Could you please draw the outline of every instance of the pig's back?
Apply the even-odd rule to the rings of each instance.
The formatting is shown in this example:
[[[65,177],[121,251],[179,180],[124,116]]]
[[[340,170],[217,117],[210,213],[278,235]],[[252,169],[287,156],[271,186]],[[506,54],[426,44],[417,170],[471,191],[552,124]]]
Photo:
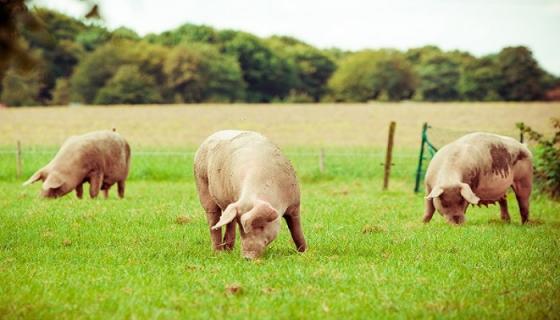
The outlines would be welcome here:
[[[445,146],[437,152],[429,167],[427,175],[427,179],[434,179],[440,170],[445,173],[458,172],[462,178],[464,182],[468,183],[475,188],[484,180],[488,180],[492,183],[501,183],[508,184],[513,178],[513,167],[517,161],[531,158],[531,154],[526,146],[512,138],[488,133],[473,133],[464,136]]]
[[[96,131],[77,136],[70,136],[64,143],[52,162],[55,165],[76,166],[90,170],[98,169],[102,171],[107,178],[115,178],[119,180],[126,177],[128,173],[128,168],[130,161],[130,147],[124,138],[117,133],[108,131]]]
[[[218,132],[209,137],[200,147],[195,158],[195,170],[198,175],[206,173],[210,191],[215,198],[226,203],[236,201],[240,196],[245,183],[249,180],[252,185],[267,185],[271,187],[285,190],[297,188],[297,184],[293,168],[290,163],[282,154],[279,148],[264,136],[256,132],[227,130]]]

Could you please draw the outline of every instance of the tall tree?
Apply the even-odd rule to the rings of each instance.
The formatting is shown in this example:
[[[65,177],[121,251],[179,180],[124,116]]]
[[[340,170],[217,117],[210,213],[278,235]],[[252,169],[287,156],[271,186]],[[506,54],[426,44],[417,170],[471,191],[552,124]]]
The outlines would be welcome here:
[[[434,53],[421,57],[419,64],[415,68],[420,80],[417,90],[417,95],[421,100],[430,101],[447,101],[459,99],[459,94],[458,85],[461,73],[460,64],[450,56],[443,53]]]
[[[498,66],[502,79],[501,85],[499,89],[499,93],[504,100],[511,101],[526,101],[542,99],[544,92],[543,85],[543,72],[534,58],[531,51],[527,47],[521,46],[516,47],[509,47],[502,49],[497,56]]]
[[[137,65],[126,64],[119,67],[117,71],[114,75],[101,90],[97,93],[95,100],[95,104],[145,104],[158,103],[163,100],[153,77],[148,74],[143,74]]]
[[[243,99],[245,85],[242,78],[241,70],[235,58],[227,55],[221,55],[217,49],[211,46],[199,44],[189,46],[183,45],[177,46],[171,51],[164,64],[164,71],[167,78],[168,84],[177,95],[178,101],[187,102],[201,102],[208,101],[231,102]]]
[[[501,99],[498,93],[501,86],[501,82],[502,78],[500,74],[495,56],[488,56],[470,61],[464,66],[459,85],[461,95],[465,100],[476,101],[492,101]]]
[[[246,33],[238,32],[233,34],[228,34],[232,37],[224,43],[224,49],[225,53],[235,56],[239,63],[243,72],[243,78],[247,85],[247,95],[246,97],[249,102],[269,102],[275,99],[284,99],[297,81],[297,77],[295,69],[289,62],[283,59],[258,38]]]
[[[365,50],[357,53],[352,54],[341,60],[339,67],[328,82],[336,101],[359,101],[364,102],[370,100],[377,99],[382,97],[386,99],[396,101],[410,98],[414,92],[416,84],[416,77],[410,64],[402,53],[392,50],[381,50],[375,51],[369,50]]]
[[[284,59],[289,61],[294,65],[297,77],[297,81],[294,88],[296,94],[301,94],[309,96],[313,101],[318,102],[327,91],[327,82],[330,77],[336,68],[334,61],[321,51],[311,46],[296,39],[288,37],[273,37],[268,40],[268,43],[274,51],[278,52]]]

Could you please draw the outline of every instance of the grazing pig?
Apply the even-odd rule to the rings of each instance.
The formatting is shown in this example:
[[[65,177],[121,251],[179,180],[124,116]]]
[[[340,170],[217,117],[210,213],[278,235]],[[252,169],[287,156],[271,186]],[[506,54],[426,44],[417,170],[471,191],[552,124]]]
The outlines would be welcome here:
[[[96,131],[82,135],[69,137],[62,146],[51,162],[31,176],[23,185],[29,185],[39,180],[43,181],[41,196],[49,198],[55,198],[63,196],[75,189],[78,198],[82,198],[83,192],[83,183],[90,182],[90,198],[95,198],[100,190],[104,191],[105,199],[108,195],[108,189],[117,182],[119,197],[124,197],[125,183],[128,174],[130,161],[130,148],[126,140],[117,133],[110,131]]]
[[[280,218],[284,216],[298,251],[302,252],[306,250],[306,244],[300,222],[300,194],[295,172],[289,161],[283,156],[279,148],[262,135],[254,132],[227,130],[214,133],[203,142],[195,154],[194,172],[200,201],[206,213],[210,229],[212,245],[215,250],[230,250],[234,247],[236,223],[240,225],[240,230],[243,256],[249,259],[259,258],[267,245],[275,239],[280,229]],[[226,226],[223,241],[221,226]]]
[[[523,144],[511,138],[487,133],[473,133],[464,136],[442,148],[436,154],[429,165],[426,175],[425,183],[427,194],[425,208],[424,222],[430,221],[436,208],[450,223],[457,224],[464,222],[464,215],[469,204],[485,205],[499,203],[502,220],[510,222],[510,218],[507,207],[506,193],[509,188],[513,187],[519,207],[522,223],[527,223],[529,214],[529,199],[532,187],[532,154]]]

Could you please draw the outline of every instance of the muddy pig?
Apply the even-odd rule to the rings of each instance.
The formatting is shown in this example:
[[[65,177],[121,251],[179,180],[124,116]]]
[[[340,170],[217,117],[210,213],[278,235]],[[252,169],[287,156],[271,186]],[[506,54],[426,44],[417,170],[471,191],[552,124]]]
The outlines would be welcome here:
[[[532,164],[532,155],[526,146],[512,138],[486,133],[473,133],[464,136],[440,149],[429,164],[426,175],[425,184],[427,195],[425,202],[424,222],[430,221],[436,209],[444,216],[449,223],[460,224],[464,222],[466,210],[469,204],[485,205],[498,203],[500,207],[501,217],[504,221],[510,221],[506,198],[506,193],[511,186],[518,202],[522,223],[527,223],[529,216],[529,200],[532,188],[533,169]]]

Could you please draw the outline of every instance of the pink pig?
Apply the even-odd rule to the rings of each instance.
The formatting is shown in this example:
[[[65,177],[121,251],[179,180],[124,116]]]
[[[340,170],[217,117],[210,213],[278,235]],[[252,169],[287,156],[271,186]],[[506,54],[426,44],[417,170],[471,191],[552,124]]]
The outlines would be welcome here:
[[[506,192],[511,186],[514,190],[519,207],[522,223],[527,223],[529,215],[529,199],[531,194],[533,169],[532,164],[532,155],[526,146],[512,138],[486,133],[473,133],[464,136],[440,149],[430,163],[426,175],[425,183],[427,194],[425,205],[424,223],[430,221],[436,209],[451,223],[460,224],[464,222],[464,215],[469,204],[487,205],[499,202],[502,220],[510,221],[506,199]]]
[[[125,182],[128,175],[130,160],[130,148],[125,139],[114,131],[97,131],[78,136],[72,136],[67,139],[53,159],[44,167],[31,176],[23,185],[28,185],[40,180],[43,181],[41,194],[43,197],[54,198],[61,197],[76,189],[77,198],[82,198],[83,192],[83,183],[90,182],[90,196],[94,199],[102,189],[106,198],[109,188],[117,182],[119,196],[124,198]]]

